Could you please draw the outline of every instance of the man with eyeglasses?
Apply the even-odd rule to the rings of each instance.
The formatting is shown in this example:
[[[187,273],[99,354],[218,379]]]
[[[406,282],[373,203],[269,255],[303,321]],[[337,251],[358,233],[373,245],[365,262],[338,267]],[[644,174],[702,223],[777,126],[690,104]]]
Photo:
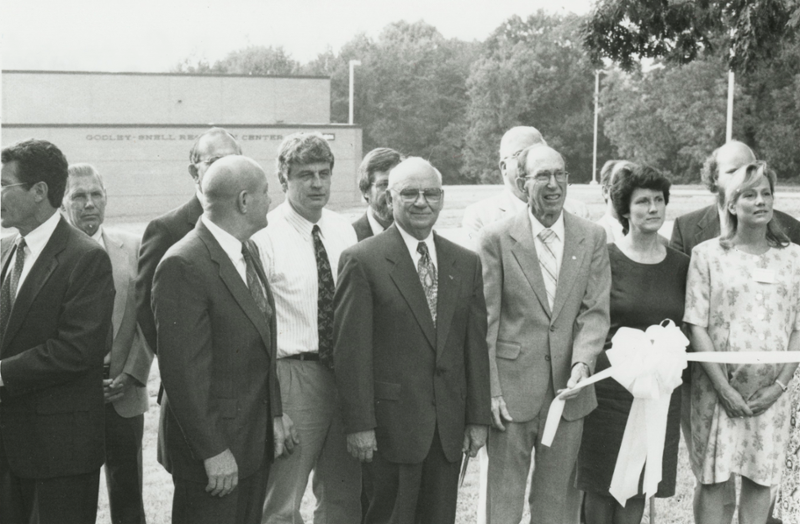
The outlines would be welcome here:
[[[191,200],[179,207],[151,221],[145,230],[140,248],[136,286],[138,321],[147,342],[151,349],[157,353],[157,344],[156,327],[151,304],[151,291],[154,275],[159,262],[169,248],[193,229],[203,212],[201,183],[206,170],[218,159],[225,156],[242,153],[241,147],[232,135],[223,128],[213,127],[199,136],[191,148],[188,170],[195,184],[195,195]]]
[[[520,171],[516,182],[518,191],[527,196],[529,206],[501,221],[486,226],[480,237],[479,253],[483,264],[484,289],[488,313],[488,347],[491,370],[491,406],[493,425],[481,463],[481,499],[478,522],[492,524],[518,524],[522,518],[525,489],[534,449],[535,457],[529,500],[531,514],[541,523],[578,523],[582,496],[574,487],[575,467],[585,416],[597,406],[592,386],[569,392],[575,385],[589,377],[609,329],[609,298],[611,279],[605,232],[601,227],[563,211],[569,177],[561,154],[541,143],[524,149],[518,156]],[[542,446],[540,440],[551,402],[565,389],[566,405],[552,448]]]
[[[480,260],[474,253],[435,234],[432,229],[444,204],[441,174],[427,161],[414,157],[406,159],[390,171],[387,200],[393,211],[394,225],[381,234],[365,240],[344,252],[339,265],[340,279],[335,298],[335,372],[344,415],[348,450],[360,460],[370,503],[364,520],[367,524],[391,522],[397,524],[446,524],[455,522],[459,472],[463,453],[474,457],[485,442],[489,421],[489,364],[486,348],[486,318]]]
[[[527,197],[520,191],[516,185],[518,166],[517,156],[524,148],[537,144],[548,145],[542,135],[536,128],[529,126],[518,126],[510,129],[503,135],[500,145],[500,158],[499,167],[505,188],[502,193],[482,200],[465,208],[461,226],[465,231],[472,245],[477,246],[479,231],[488,224],[495,222],[511,214],[519,212],[526,207]],[[589,216],[587,207],[581,202],[575,199],[567,198],[564,205],[565,210],[587,220]]]
[[[301,523],[300,506],[310,475],[313,470],[312,488],[317,500],[314,517],[316,523],[359,523],[361,516],[361,474],[359,463],[347,453],[333,370],[336,364],[333,354],[333,297],[337,276],[336,270],[341,252],[358,242],[353,227],[344,217],[326,208],[330,195],[334,163],[334,154],[320,133],[300,133],[287,136],[279,147],[277,163],[279,181],[287,199],[269,214],[269,226],[252,237],[260,251],[266,275],[275,297],[277,320],[277,372],[284,412],[293,422],[299,436],[299,444],[292,455],[275,463],[268,481],[262,521],[269,524],[290,522]]]
[[[2,273],[0,277],[0,523],[94,523],[96,518],[100,469],[104,461],[103,358],[110,346],[115,292],[109,256],[102,247],[58,214],[68,177],[68,162],[60,150],[49,141],[30,139],[2,149],[2,184],[0,213],[4,228],[16,228],[19,233],[2,240]]]
[[[392,224],[393,220],[392,211],[387,203],[387,199],[385,195],[388,184],[389,171],[404,159],[401,154],[391,148],[377,148],[367,153],[358,169],[359,179],[359,188],[365,201],[369,204],[363,216],[353,223],[354,228],[359,242],[382,232]]]

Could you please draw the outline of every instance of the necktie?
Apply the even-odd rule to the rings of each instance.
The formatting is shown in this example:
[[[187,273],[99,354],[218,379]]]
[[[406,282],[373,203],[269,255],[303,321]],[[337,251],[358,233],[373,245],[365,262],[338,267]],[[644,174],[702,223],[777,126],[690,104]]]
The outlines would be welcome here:
[[[264,315],[268,322],[272,314],[272,310],[267,299],[265,288],[256,270],[255,263],[252,253],[258,249],[252,245],[252,241],[248,240],[242,244],[242,252],[246,265],[246,275],[247,285],[251,295],[259,309]]]
[[[15,264],[11,271],[6,275],[0,288],[0,332],[4,337],[6,328],[15,300],[19,283],[25,260],[25,241],[23,237],[19,237],[16,242],[15,252],[16,252]]]
[[[333,369],[333,331],[334,315],[333,300],[335,287],[328,255],[320,237],[320,229],[318,225],[314,225],[312,231],[318,278],[318,317],[317,315],[320,361],[325,365]]]
[[[551,229],[547,228],[539,232],[539,237],[543,244],[544,248],[541,253],[538,253],[539,262],[541,267],[549,306],[552,312],[557,286],[558,276],[558,270],[556,258],[552,244],[556,238],[555,234]]]
[[[421,256],[417,265],[417,270],[434,324],[436,324],[437,295],[438,287],[438,282],[436,273],[436,269],[431,259],[429,251],[425,242],[418,242],[417,251]]]

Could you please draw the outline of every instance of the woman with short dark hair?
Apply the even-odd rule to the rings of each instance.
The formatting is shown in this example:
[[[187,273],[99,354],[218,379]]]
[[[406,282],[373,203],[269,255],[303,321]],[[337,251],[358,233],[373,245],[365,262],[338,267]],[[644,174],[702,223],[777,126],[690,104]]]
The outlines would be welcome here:
[[[685,286],[689,260],[685,255],[664,245],[658,233],[664,222],[670,187],[670,181],[653,167],[632,164],[630,168],[616,173],[610,191],[611,200],[623,229],[624,236],[608,247],[612,278],[610,315],[611,325],[604,349],[610,349],[612,338],[621,326],[643,330],[668,318],[680,326],[684,312]],[[598,407],[585,418],[582,442],[578,460],[577,487],[585,492],[585,516],[587,524],[637,524],[641,522],[645,506],[644,494],[640,493],[622,506],[608,493],[633,398],[630,392],[614,380],[605,380],[595,384]],[[669,497],[675,494],[680,410],[680,387],[673,392],[670,401],[662,466],[662,477],[656,497]],[[605,350],[598,358],[596,373],[610,366]]]

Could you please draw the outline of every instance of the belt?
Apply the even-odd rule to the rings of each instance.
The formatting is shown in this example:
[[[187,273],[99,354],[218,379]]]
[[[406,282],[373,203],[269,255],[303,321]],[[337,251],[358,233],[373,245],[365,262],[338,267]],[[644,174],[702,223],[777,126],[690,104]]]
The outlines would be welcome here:
[[[304,352],[298,354],[290,355],[282,358],[303,361],[320,361],[319,352]]]

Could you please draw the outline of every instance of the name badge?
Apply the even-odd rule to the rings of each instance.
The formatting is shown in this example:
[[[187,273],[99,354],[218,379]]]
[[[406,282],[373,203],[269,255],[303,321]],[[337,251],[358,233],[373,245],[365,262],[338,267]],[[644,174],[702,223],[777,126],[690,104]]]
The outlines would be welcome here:
[[[755,268],[752,273],[754,281],[761,283],[771,284],[775,283],[775,274],[774,270],[762,268]]]

